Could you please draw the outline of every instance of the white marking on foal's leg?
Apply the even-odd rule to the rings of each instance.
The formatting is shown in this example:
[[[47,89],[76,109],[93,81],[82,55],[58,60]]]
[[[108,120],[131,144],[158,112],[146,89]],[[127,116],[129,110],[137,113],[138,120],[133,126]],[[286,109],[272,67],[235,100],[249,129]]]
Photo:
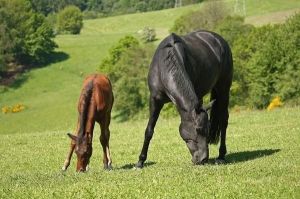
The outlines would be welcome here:
[[[64,162],[64,166],[62,168],[63,171],[66,171],[70,164],[70,160],[69,162],[68,159]]]

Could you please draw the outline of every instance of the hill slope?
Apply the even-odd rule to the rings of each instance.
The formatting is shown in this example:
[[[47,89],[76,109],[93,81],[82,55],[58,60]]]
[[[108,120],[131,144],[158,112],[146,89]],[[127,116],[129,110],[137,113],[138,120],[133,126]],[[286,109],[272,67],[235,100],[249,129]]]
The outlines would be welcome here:
[[[108,49],[120,38],[127,34],[131,34],[135,35],[137,31],[146,26],[150,26],[156,29],[159,40],[166,36],[175,19],[184,13],[201,8],[201,4],[175,9],[171,9],[146,13],[141,13],[84,21],[84,27],[80,35],[61,35],[57,36],[56,41],[60,47],[57,50],[59,57],[56,57],[57,62],[46,66],[31,70],[20,78],[8,91],[1,93],[0,102],[0,107],[7,106],[11,106],[17,103],[22,103],[27,107],[25,111],[15,114],[0,114],[0,134],[42,132],[46,130],[70,130],[75,127],[76,117],[76,105],[79,95],[82,82],[85,75],[96,71],[101,61],[107,54]],[[300,8],[300,1],[294,0],[288,0],[283,3],[279,0],[260,1],[258,0],[246,0],[246,16],[261,15],[277,11]],[[227,1],[229,6],[233,9],[235,1]]]

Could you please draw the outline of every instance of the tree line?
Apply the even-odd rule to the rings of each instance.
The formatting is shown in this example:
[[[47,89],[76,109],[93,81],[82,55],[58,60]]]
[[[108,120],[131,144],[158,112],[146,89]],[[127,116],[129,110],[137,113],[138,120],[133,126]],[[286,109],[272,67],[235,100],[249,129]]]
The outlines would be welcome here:
[[[74,5],[78,7],[81,11],[86,12],[91,12],[91,11],[100,13],[105,16],[110,15],[123,14],[127,13],[142,12],[171,8],[175,6],[175,0],[50,0],[52,1],[46,0],[29,0],[31,3],[34,10],[47,16],[52,13],[57,13],[65,7],[69,5]],[[186,5],[200,2],[203,0],[182,0],[182,5]]]

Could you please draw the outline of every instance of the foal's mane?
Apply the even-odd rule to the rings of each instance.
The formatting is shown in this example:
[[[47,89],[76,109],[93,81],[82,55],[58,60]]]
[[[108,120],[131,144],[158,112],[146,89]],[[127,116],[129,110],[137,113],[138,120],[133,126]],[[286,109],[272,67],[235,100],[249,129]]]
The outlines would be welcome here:
[[[80,110],[81,110],[79,118],[80,126],[79,128],[78,139],[79,137],[78,141],[80,142],[84,136],[85,134],[85,129],[87,121],[88,112],[92,94],[93,90],[93,80],[92,80],[84,87],[80,96]]]

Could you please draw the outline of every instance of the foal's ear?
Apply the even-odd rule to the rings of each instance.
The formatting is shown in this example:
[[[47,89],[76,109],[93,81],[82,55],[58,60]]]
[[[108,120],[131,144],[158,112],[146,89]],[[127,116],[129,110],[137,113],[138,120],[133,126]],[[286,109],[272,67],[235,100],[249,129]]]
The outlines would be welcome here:
[[[67,135],[73,140],[75,141],[79,138],[77,136],[70,134],[72,133],[67,133]]]
[[[208,105],[203,106],[203,109],[206,111],[210,110],[215,102],[217,100],[216,99],[212,100]]]

